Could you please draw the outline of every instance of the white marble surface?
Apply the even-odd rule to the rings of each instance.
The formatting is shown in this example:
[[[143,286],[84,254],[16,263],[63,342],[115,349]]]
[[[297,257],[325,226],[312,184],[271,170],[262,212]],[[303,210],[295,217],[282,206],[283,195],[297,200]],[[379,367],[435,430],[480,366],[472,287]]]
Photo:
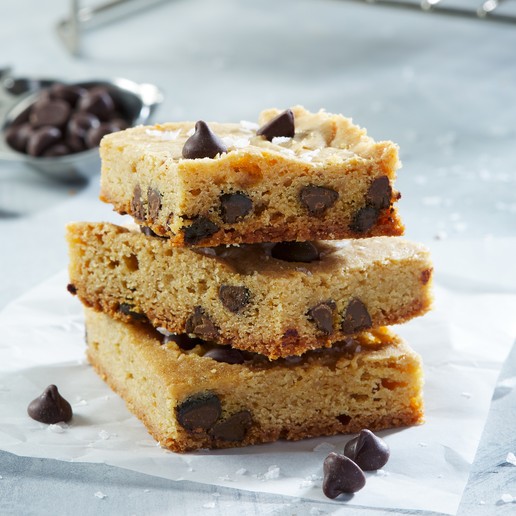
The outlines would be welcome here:
[[[404,195],[400,205],[410,238],[427,241],[438,255],[440,243],[516,236],[516,152],[516,26],[437,16],[335,0],[245,1],[174,0],[85,35],[83,58],[71,58],[53,32],[55,24],[66,12],[66,1],[19,0],[2,4],[0,20],[0,66],[11,65],[19,76],[58,77],[73,80],[119,76],[158,84],[167,96],[156,120],[187,119],[228,120],[253,119],[264,106],[297,104],[346,113],[377,139],[391,139],[400,144],[403,164],[397,185]],[[227,489],[172,482],[109,467],[21,458],[0,452],[0,514],[69,514],[79,506],[81,514],[183,514],[337,514],[350,508]],[[2,239],[0,250],[0,307],[66,266],[67,257],[63,237],[63,225],[71,219],[115,218],[108,207],[96,201],[97,185],[59,185],[19,165],[0,163],[0,209],[19,216],[0,219]],[[513,514],[516,505],[499,501],[505,492],[516,497],[515,469],[504,463],[508,452],[515,452],[516,398],[510,379],[516,376],[516,353],[511,354],[501,377],[508,379],[495,393],[491,411],[459,513],[465,515]],[[488,275],[501,291],[516,292],[515,276],[496,267],[497,256],[491,262],[479,264],[479,284]],[[476,258],[458,253],[455,271]],[[507,254],[516,254],[516,246],[508,239]],[[383,514],[379,511],[352,509],[354,513]],[[107,498],[94,497],[100,490]]]

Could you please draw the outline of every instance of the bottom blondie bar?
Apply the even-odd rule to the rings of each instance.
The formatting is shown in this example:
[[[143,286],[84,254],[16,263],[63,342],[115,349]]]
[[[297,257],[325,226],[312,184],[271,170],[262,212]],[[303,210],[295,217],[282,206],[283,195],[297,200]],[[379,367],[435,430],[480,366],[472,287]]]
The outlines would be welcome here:
[[[146,322],[126,323],[86,308],[86,323],[89,360],[99,374],[126,402],[130,410],[143,421],[149,432],[163,447],[180,452],[203,448],[228,448],[285,439],[297,440],[310,437],[356,432],[366,427],[373,430],[419,424],[423,418],[421,358],[387,328],[362,333],[334,344],[331,348],[309,351],[302,356],[271,361],[264,356],[181,336],[163,335]]]

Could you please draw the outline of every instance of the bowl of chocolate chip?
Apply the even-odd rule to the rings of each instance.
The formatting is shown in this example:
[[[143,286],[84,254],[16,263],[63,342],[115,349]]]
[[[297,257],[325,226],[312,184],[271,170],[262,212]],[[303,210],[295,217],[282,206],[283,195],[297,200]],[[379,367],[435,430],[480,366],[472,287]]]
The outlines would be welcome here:
[[[99,172],[98,144],[104,135],[133,126],[146,123],[162,100],[162,92],[153,84],[138,84],[125,78],[106,81],[101,80],[73,83],[45,81],[42,88],[31,89],[21,94],[11,94],[4,80],[3,97],[7,99],[4,110],[0,141],[0,159],[24,163],[39,171],[60,181],[72,181],[92,176]]]

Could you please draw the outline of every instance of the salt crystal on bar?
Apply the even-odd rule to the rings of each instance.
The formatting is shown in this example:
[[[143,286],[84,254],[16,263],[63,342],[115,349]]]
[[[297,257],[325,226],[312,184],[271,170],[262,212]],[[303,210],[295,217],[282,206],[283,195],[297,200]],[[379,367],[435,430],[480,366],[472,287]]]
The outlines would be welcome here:
[[[181,131],[181,129],[180,129],[176,131],[167,131],[155,130],[147,129],[146,134],[157,137],[162,140],[169,141],[176,140],[179,135]]]
[[[278,466],[274,465],[268,468],[268,472],[263,475],[263,479],[266,480],[271,480],[279,478],[280,474],[280,469]]]
[[[249,121],[243,120],[240,121],[240,125],[243,129],[247,130],[252,131],[258,130],[259,126],[257,123]]]
[[[516,466],[516,457],[514,453],[510,452],[509,452],[506,458],[506,463],[512,464],[512,465]]]
[[[249,138],[241,137],[242,138],[227,136],[222,138],[223,143],[229,148],[244,148],[248,146],[250,142]]]
[[[315,452],[330,452],[334,450],[335,446],[332,444],[327,442],[323,442],[314,447],[313,450]]]
[[[272,138],[271,143],[277,145],[291,141],[291,137],[278,136]]]
[[[103,499],[107,497],[107,495],[106,495],[100,491],[98,491],[94,493],[94,496],[100,499]]]
[[[500,500],[504,503],[511,503],[515,501],[515,499],[511,494],[507,494],[507,493],[502,495]]]
[[[56,423],[58,424],[51,424],[48,426],[48,430],[54,433],[61,434],[65,432],[65,430],[69,427],[65,424],[61,423]]]

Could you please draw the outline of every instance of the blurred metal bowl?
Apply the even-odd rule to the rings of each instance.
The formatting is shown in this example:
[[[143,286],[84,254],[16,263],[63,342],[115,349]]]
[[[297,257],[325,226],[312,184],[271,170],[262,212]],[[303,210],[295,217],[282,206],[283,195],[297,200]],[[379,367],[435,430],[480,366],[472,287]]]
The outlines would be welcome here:
[[[35,102],[39,94],[44,88],[56,83],[64,84],[63,81],[44,79],[8,78],[2,78],[0,85],[0,160],[26,164],[44,174],[60,181],[67,181],[71,182],[97,175],[100,169],[100,161],[98,147],[72,154],[56,157],[36,157],[16,151],[7,144],[5,136],[6,129],[28,108]],[[118,78],[110,80],[95,80],[72,83],[87,88],[102,86],[108,88],[116,103],[121,107],[128,122],[133,126],[147,123],[157,107],[163,100],[163,93],[154,85],[145,83],[139,84],[126,79]]]

